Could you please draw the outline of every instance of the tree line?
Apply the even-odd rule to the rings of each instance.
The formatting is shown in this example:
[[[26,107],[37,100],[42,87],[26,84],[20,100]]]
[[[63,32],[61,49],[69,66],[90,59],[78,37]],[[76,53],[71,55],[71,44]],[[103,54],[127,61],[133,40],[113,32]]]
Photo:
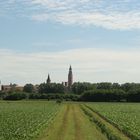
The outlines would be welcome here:
[[[140,102],[140,83],[123,83],[125,84],[113,83],[106,82],[98,83],[92,83],[94,84],[88,83],[83,83],[77,82],[79,83],[74,83],[73,87],[72,85],[72,90],[74,94],[79,94],[81,95],[80,98],[81,101],[92,101],[111,102],[115,101],[120,102],[120,101],[129,102]]]
[[[20,92],[4,93],[0,92],[0,97],[3,99],[22,99],[26,98],[31,99],[49,99],[47,100],[55,99],[83,101],[111,101],[117,101],[139,102],[140,100],[140,83],[123,83],[125,84],[113,83],[106,82],[98,83],[89,83],[85,82],[81,83],[82,82],[75,82],[70,89],[61,84],[54,83],[46,84],[48,83],[43,83],[37,86],[35,86],[31,84],[27,84],[25,85],[22,93]]]

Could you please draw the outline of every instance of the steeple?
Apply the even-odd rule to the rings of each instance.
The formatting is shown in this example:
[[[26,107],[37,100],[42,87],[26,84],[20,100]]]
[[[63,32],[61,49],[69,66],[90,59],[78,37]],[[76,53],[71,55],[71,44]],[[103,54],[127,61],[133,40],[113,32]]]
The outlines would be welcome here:
[[[73,83],[73,79],[72,68],[70,64],[70,66],[68,76],[68,86],[70,89]]]
[[[69,72],[70,71],[72,71],[72,68],[70,64]]]
[[[50,75],[48,73],[47,84],[50,84],[51,82]]]

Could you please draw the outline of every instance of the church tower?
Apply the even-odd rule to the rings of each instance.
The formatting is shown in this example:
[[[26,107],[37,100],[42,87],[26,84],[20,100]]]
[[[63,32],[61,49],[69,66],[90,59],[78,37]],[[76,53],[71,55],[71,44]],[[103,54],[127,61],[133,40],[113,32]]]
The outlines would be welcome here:
[[[48,73],[48,77],[46,82],[48,83],[46,84],[50,84],[51,82],[50,75]]]
[[[71,87],[73,83],[73,79],[72,68],[70,65],[68,76],[68,88],[72,88]]]

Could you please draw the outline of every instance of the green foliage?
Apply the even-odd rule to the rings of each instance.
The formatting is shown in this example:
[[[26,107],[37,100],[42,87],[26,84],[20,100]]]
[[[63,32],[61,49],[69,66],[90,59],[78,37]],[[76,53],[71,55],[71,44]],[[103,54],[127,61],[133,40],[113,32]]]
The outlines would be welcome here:
[[[125,92],[122,90],[116,89],[112,89],[114,90],[95,90],[85,91],[81,96],[80,100],[85,101],[101,101],[99,102],[106,101],[120,101],[125,99]]]
[[[26,84],[23,89],[23,91],[29,93],[33,93],[34,91],[34,86],[31,84]]]
[[[4,96],[4,100],[19,100],[26,99],[27,98],[27,94],[25,93],[18,92],[20,93],[16,92],[14,93],[8,94],[5,98]]]
[[[0,91],[0,99],[4,99],[7,95],[8,94],[2,91]]]
[[[72,86],[72,92],[75,94],[81,94],[85,91],[94,89],[95,87],[95,86],[89,83],[85,83],[87,82],[83,83],[77,82],[76,84],[75,82]]]
[[[52,83],[48,84],[47,83],[43,83],[39,85],[39,93],[64,93],[65,91],[65,87],[61,84]]]
[[[103,82],[101,83],[97,83],[97,89],[108,89],[108,90],[112,89],[112,83],[107,82]]]
[[[67,101],[76,101],[80,98],[79,97],[78,95],[70,94],[30,94],[29,97],[29,99],[41,99],[54,100],[58,100],[59,99]]]
[[[114,89],[120,89],[121,87],[122,86],[118,83],[113,83],[111,88]]]
[[[121,101],[136,102],[140,102],[140,84],[136,83],[126,83],[121,85],[117,83],[110,83],[108,82],[96,83],[93,84],[85,82],[82,83],[78,82],[73,84],[71,90],[70,90],[62,84],[52,83],[46,84],[48,83],[43,83],[36,87],[35,89],[34,86],[31,84],[26,84],[24,87],[24,92],[28,93],[29,99],[47,99],[49,100],[53,99],[57,99],[61,98],[68,101],[70,100],[75,101],[115,101],[119,102]],[[3,99],[17,98],[18,99],[17,95],[12,95],[15,94],[16,91],[13,90],[9,92],[8,97],[7,96],[6,98],[7,94],[3,95],[3,93],[0,93],[0,98]],[[14,84],[13,87],[15,86]]]
[[[134,89],[132,90],[131,90],[128,92],[127,101],[132,102],[140,102],[140,89]]]
[[[131,91],[129,90],[140,89],[140,84],[138,83],[126,83],[121,85],[118,83],[113,83],[105,82],[90,84],[92,83],[85,83],[87,82],[82,83],[78,82],[79,83],[74,83],[72,87],[73,93],[77,94],[81,94],[85,91],[90,90],[100,89],[101,90],[107,90],[118,89],[118,90],[120,89],[126,92]]]

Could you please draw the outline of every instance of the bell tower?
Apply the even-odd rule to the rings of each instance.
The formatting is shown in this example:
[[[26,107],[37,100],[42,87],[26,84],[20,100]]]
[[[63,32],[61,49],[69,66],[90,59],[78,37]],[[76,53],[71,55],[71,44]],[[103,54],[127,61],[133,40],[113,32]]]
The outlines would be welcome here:
[[[71,87],[73,83],[73,78],[72,67],[70,65],[68,76],[68,88],[72,88]]]

